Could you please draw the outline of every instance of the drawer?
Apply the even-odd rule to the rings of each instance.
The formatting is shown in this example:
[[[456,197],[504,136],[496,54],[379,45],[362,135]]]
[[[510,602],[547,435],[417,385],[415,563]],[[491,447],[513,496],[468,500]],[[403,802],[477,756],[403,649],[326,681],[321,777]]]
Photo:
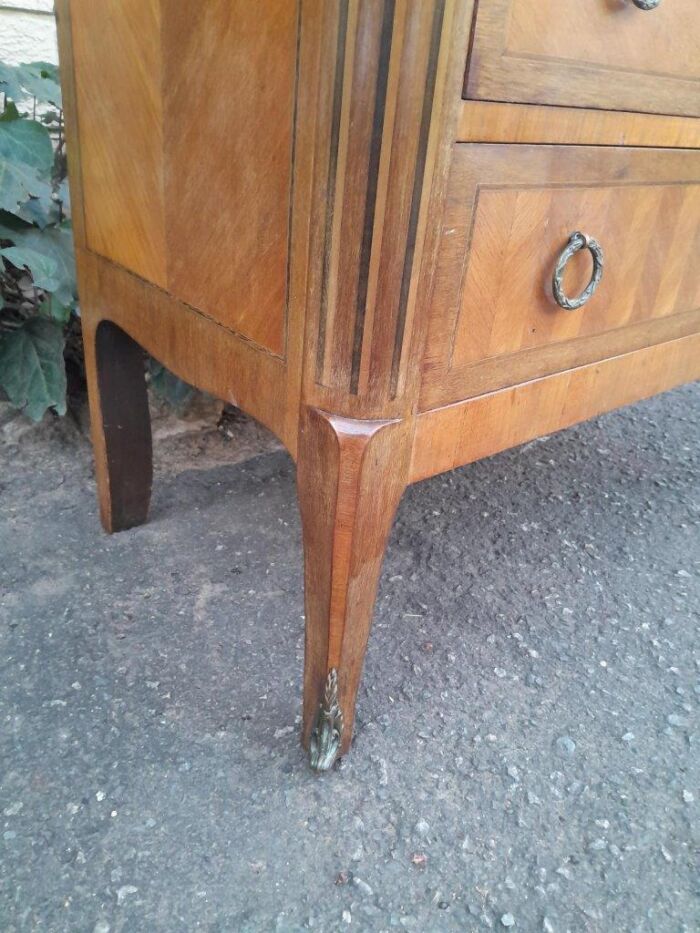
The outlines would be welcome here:
[[[465,98],[547,104],[692,116],[700,116],[700,3],[696,0],[661,0],[655,9],[641,10],[631,0],[483,0],[478,5],[472,50],[465,85]]]
[[[700,328],[700,152],[685,150],[627,149],[609,147],[521,146],[458,144],[454,146],[429,313],[429,332],[424,363],[422,408],[464,398],[685,335]],[[572,234],[577,230],[595,239],[603,250],[604,270],[597,288],[584,307],[567,311],[557,304],[552,288],[553,272]],[[573,298],[586,288],[593,274],[593,257],[585,247],[572,255],[563,270],[563,293]]]

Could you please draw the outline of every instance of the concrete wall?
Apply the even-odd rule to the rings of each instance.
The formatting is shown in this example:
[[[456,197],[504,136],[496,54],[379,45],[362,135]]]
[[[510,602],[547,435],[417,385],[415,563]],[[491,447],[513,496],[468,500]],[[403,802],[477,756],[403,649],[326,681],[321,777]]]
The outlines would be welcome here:
[[[58,63],[55,23],[53,13],[53,0],[0,0],[0,61],[12,64],[39,60]]]

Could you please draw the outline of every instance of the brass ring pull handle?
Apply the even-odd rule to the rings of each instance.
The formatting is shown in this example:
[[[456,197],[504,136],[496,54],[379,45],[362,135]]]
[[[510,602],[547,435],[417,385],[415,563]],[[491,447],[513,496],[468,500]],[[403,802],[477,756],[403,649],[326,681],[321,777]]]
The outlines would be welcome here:
[[[595,292],[602,278],[604,266],[604,259],[602,249],[596,240],[580,232],[572,233],[566,246],[560,255],[553,274],[552,286],[555,299],[561,308],[568,311],[577,310],[587,303]],[[588,285],[580,295],[575,298],[569,298],[565,293],[563,287],[563,277],[565,268],[572,255],[584,248],[588,248],[593,258],[593,271],[591,279]]]
[[[656,8],[661,4],[661,0],[633,0],[634,5],[642,10],[652,10]]]

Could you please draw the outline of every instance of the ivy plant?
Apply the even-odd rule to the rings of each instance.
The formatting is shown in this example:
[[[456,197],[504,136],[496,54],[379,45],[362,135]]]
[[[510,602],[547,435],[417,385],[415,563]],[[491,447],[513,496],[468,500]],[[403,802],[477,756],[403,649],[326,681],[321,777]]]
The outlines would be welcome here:
[[[37,421],[50,408],[62,415],[66,409],[65,333],[72,317],[78,313],[64,139],[61,93],[56,66],[42,61],[14,66],[0,63],[0,222],[0,387],[12,404]]]

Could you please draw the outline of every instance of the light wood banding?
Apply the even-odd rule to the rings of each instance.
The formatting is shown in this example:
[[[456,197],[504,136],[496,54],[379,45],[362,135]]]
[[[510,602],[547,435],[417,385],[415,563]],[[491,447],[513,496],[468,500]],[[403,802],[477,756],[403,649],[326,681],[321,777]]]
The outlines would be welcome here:
[[[491,455],[682,384],[700,377],[700,334],[692,336],[522,384],[424,413],[417,417],[409,482],[414,482]]]
[[[700,148],[700,119],[696,118],[560,107],[468,100],[461,103],[456,141],[466,142],[585,145]]]

